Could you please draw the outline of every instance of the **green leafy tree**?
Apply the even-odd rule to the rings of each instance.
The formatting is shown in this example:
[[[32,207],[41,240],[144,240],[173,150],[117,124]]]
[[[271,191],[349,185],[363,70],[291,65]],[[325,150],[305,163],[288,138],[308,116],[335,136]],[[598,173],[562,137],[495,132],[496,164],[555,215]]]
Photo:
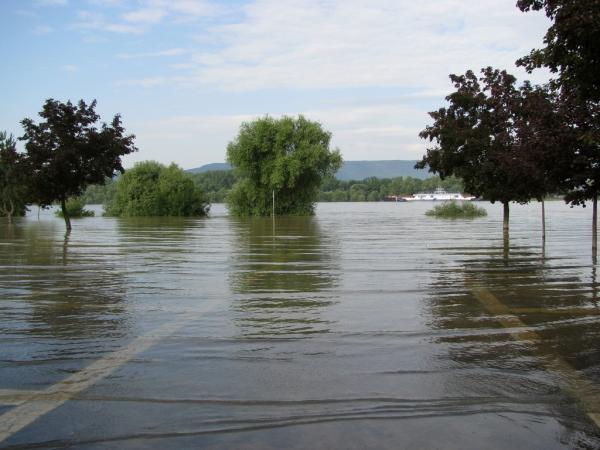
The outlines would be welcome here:
[[[83,194],[83,198],[86,204],[105,204],[109,203],[112,198],[115,194],[116,190],[116,180],[112,179],[106,179],[104,184],[96,184],[88,186]]]
[[[96,106],[95,99],[89,106],[82,100],[75,106],[70,101],[64,103],[48,98],[39,114],[43,121],[37,124],[28,117],[21,122],[25,133],[20,139],[25,141],[27,165],[29,172],[32,197],[42,206],[49,205],[55,202],[60,203],[67,230],[72,230],[66,203],[68,198],[80,196],[89,184],[103,184],[107,178],[112,178],[116,172],[124,172],[120,158],[137,150],[133,143],[134,135],[126,135],[119,115],[115,115],[110,125],[103,123],[98,128],[99,116],[94,110]]]
[[[545,242],[545,212],[544,195],[557,193],[569,189],[571,183],[565,176],[573,162],[573,156],[569,149],[573,137],[573,131],[566,121],[556,94],[546,86],[531,86],[527,81],[520,90],[521,96],[521,103],[520,112],[516,118],[515,127],[517,131],[516,140],[516,149],[521,167],[529,174],[530,183],[538,187],[538,198],[542,205],[542,238]]]
[[[338,150],[330,150],[331,133],[325,131],[319,123],[310,121],[302,116],[297,118],[285,117],[277,120],[267,116],[241,125],[239,133],[235,140],[228,145],[227,158],[234,168],[239,178],[229,194],[228,201],[230,210],[234,215],[249,216],[267,216],[272,214],[272,199],[274,193],[275,201],[275,215],[308,215],[313,214],[321,183],[324,178],[335,173],[341,167],[342,159]]]
[[[523,66],[529,71],[546,66],[553,73],[559,76],[552,81],[556,86],[584,99],[596,102],[600,100],[600,60],[598,46],[600,39],[600,0],[517,0],[517,7],[524,11],[538,11],[543,10],[552,23],[545,35],[544,40],[545,47],[532,50],[530,54],[518,60],[517,64]]]
[[[518,0],[517,5],[522,11],[543,10],[552,23],[544,38],[545,47],[532,50],[530,54],[518,60],[517,64],[523,66],[530,72],[537,68],[546,67],[556,76],[551,80],[550,86],[557,96],[559,120],[570,128],[571,136],[568,143],[563,143],[563,150],[570,158],[570,164],[562,164],[561,183],[567,190],[566,201],[572,205],[585,205],[586,201],[591,200],[593,204],[592,243],[593,255],[597,253],[597,201],[600,188],[600,82],[600,54],[599,50],[600,34],[600,0]],[[553,137],[548,136],[548,142]]]
[[[12,135],[9,135],[5,132],[0,132],[0,215],[6,216],[10,224],[13,215],[24,215],[26,211],[26,206],[28,193],[27,188],[28,183],[26,169],[26,162],[22,154],[18,153],[16,149],[16,142]]]
[[[346,191],[339,189],[338,189],[332,192],[332,194],[331,201],[336,202],[344,202],[348,201],[348,195]]]
[[[139,163],[119,177],[116,183],[116,192],[111,202],[105,206],[107,215],[120,216],[205,216],[208,212],[209,206],[204,194],[191,175],[186,173],[176,165],[172,164],[168,167],[153,161],[148,161]]]
[[[192,174],[194,179],[201,189],[201,190],[207,194],[211,203],[223,203],[226,199],[227,195],[235,183],[236,179],[234,172],[231,170],[215,170]]]
[[[367,184],[357,183],[352,185],[350,188],[350,200],[354,202],[362,202],[366,201]]]
[[[66,204],[66,208],[67,212],[71,218],[78,217],[92,217],[95,215],[94,211],[85,209],[86,203],[84,197],[72,197],[67,200]],[[54,213],[59,217],[63,217],[62,209]]]
[[[457,91],[446,97],[449,106],[430,113],[435,122],[420,133],[420,137],[437,142],[415,167],[422,168],[429,167],[430,171],[438,172],[442,179],[452,175],[462,178],[466,190],[473,195],[484,197],[492,202],[500,201],[504,208],[503,228],[507,232],[509,225],[509,202],[527,203],[531,198],[541,199],[545,194],[545,187],[534,179],[523,164],[523,154],[519,152],[517,123],[521,113],[522,97],[520,92],[515,86],[516,78],[506,72],[489,68],[482,69],[482,76],[478,79],[471,70],[462,75],[449,75]]]

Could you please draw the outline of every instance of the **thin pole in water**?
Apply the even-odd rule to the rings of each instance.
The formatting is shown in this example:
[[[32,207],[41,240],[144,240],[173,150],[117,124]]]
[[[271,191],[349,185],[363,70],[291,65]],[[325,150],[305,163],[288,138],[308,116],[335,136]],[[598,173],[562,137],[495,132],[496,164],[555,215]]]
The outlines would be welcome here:
[[[542,238],[543,244],[545,244],[546,238],[546,229],[545,210],[545,202],[543,198],[542,198],[541,202],[542,210]]]
[[[275,217],[275,193],[273,189],[272,194],[272,216]]]

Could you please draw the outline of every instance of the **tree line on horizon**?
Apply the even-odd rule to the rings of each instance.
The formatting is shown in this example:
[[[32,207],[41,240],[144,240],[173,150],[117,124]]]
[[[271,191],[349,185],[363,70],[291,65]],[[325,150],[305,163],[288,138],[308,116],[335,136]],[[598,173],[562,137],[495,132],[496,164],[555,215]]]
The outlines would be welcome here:
[[[393,196],[408,196],[420,192],[430,192],[439,187],[451,192],[464,192],[462,181],[455,177],[448,177],[443,180],[437,175],[426,179],[414,178],[409,176],[389,178],[368,177],[362,180],[342,180],[329,176],[322,181],[317,199],[318,202],[369,202],[384,201]],[[189,174],[206,197],[208,203],[227,203],[227,196],[238,178],[232,170],[215,170]],[[102,185],[90,185],[81,197],[86,204],[109,204],[116,194],[117,183],[116,179],[107,181]]]

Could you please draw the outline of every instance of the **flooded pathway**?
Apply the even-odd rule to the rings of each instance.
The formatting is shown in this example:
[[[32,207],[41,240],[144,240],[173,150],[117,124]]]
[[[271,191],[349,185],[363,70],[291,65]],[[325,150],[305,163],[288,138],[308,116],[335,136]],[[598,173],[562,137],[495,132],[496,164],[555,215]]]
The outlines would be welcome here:
[[[501,206],[484,204],[491,214],[483,219],[447,221],[424,216],[430,205],[373,203],[320,204],[315,218],[231,219],[220,204],[207,219],[119,219],[99,217],[75,221],[73,234],[65,241],[62,222],[48,213],[23,219],[10,228],[0,222],[0,448],[75,448],[80,449],[161,448],[348,448],[539,449],[600,447],[600,320],[597,271],[590,254],[591,212],[549,201],[547,245],[542,249],[539,205],[512,208],[510,242],[506,247],[501,234]]]

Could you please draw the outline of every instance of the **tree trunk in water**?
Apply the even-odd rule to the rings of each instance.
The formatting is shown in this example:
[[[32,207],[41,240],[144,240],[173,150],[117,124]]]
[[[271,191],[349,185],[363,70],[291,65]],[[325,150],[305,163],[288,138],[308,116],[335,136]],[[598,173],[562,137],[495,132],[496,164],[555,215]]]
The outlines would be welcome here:
[[[63,197],[61,200],[61,206],[62,212],[65,222],[67,233],[71,233],[71,224],[69,216],[67,210],[66,205],[66,201]]]
[[[545,202],[542,198],[541,202],[542,206],[542,237],[543,245],[545,245],[546,235],[546,230],[545,211]]]
[[[503,230],[504,232],[508,232],[509,228],[509,202],[507,202],[509,201],[503,202]]]
[[[593,203],[592,236],[592,254],[594,261],[597,256],[597,202],[598,196],[596,192],[593,198]]]
[[[8,203],[9,201],[9,207],[5,207],[4,210],[6,214],[8,222],[8,224],[12,224],[12,216],[14,212],[14,205],[11,199],[9,197]]]

